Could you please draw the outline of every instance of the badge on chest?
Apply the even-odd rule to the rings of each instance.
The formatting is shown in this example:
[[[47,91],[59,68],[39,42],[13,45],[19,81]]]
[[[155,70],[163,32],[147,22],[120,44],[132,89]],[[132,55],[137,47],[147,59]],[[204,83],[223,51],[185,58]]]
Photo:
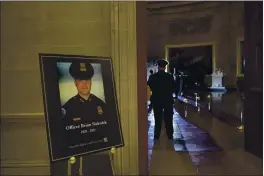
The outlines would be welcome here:
[[[100,116],[101,115],[103,114],[103,110],[101,106],[97,106],[97,112]]]

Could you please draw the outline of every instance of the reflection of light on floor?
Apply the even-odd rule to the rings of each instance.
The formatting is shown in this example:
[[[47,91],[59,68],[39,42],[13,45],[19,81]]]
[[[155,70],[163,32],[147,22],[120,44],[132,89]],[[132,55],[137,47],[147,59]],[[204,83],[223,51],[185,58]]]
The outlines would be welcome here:
[[[240,112],[241,110],[240,114],[241,124],[243,124],[243,110],[241,108]]]
[[[178,99],[184,102],[185,103],[191,104],[192,105],[196,107],[199,106],[199,107],[203,107],[205,106],[201,104],[196,101],[189,99],[186,98],[182,96],[178,96]]]
[[[242,132],[243,132],[244,128],[244,126],[242,125],[237,128]]]
[[[150,166],[151,157],[152,153],[152,149],[154,144],[154,130],[155,124],[153,111],[151,111],[151,112],[148,116],[148,154],[149,168]]]
[[[220,149],[213,141],[209,134],[205,131],[200,129],[199,128],[183,119],[179,114],[179,113],[174,110],[173,123],[174,132],[173,136],[174,150],[177,152],[204,152],[215,151],[219,151]],[[149,114],[148,119],[149,125],[148,138],[149,160],[150,161],[151,160],[152,150],[154,143],[154,130],[155,124],[153,111]],[[194,163],[194,164],[198,162],[199,164],[199,157],[191,157]],[[186,117],[187,115],[187,107],[185,111],[186,113]]]
[[[187,114],[187,110],[185,110],[184,115],[184,117],[187,117],[188,113]]]

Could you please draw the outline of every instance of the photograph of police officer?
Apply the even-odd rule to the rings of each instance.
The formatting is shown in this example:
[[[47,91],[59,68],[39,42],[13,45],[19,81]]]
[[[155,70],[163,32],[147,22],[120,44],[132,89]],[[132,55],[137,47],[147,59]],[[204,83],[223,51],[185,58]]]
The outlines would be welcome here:
[[[105,106],[105,102],[99,98],[95,95],[91,93],[92,83],[92,79],[94,75],[94,70],[93,66],[89,63],[83,63],[75,62],[71,64],[69,68],[69,72],[73,79],[74,85],[75,85],[77,94],[68,100],[62,107],[62,113],[64,118],[69,118],[74,120],[76,118],[81,120],[86,118],[93,119],[97,119],[94,117],[103,117],[104,113]]]
[[[59,54],[40,54],[39,56],[44,109],[46,128],[50,158],[51,161],[56,161],[79,155],[85,155],[89,153],[95,153],[115,148],[124,146],[123,138],[116,95],[112,59],[104,57],[83,56]],[[85,162],[85,157],[83,161]]]
[[[64,131],[66,131],[66,138],[69,139],[67,143],[70,147],[77,145],[84,145],[84,142],[87,142],[87,136],[93,136],[93,140],[103,143],[108,142],[107,138],[104,135],[104,130],[107,130],[102,126],[107,125],[106,110],[106,104],[103,99],[104,99],[104,91],[102,78],[100,70],[99,64],[97,64],[97,71],[95,75],[95,70],[91,63],[83,62],[72,62],[68,68],[68,72],[72,79],[69,78],[65,80],[60,82],[60,91],[65,93],[60,93],[61,97],[61,102],[62,118],[64,126]],[[92,93],[92,87],[96,86],[94,90],[102,99],[98,97]],[[70,94],[75,94],[67,100],[64,97],[66,93],[68,98]],[[98,77],[94,81],[96,85],[93,85],[92,77],[96,76]],[[106,123],[95,127],[96,123]],[[67,73],[63,72],[62,76],[67,77]]]

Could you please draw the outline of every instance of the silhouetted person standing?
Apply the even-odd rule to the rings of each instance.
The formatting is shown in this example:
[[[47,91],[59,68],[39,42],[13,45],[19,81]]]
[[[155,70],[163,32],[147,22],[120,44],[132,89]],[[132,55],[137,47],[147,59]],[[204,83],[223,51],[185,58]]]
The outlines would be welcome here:
[[[158,72],[149,78],[148,83],[149,86],[152,92],[152,96],[151,99],[153,107],[154,112],[155,124],[155,133],[154,135],[155,139],[159,139],[161,130],[162,122],[162,117],[164,117],[165,124],[167,136],[168,136],[168,140],[173,138],[173,127],[172,123],[173,113],[173,106],[174,102],[173,95],[175,83],[174,81],[174,77],[170,73],[166,73],[165,70],[168,63],[166,60],[160,60],[156,63],[158,63]]]
[[[152,94],[150,97],[150,103],[148,107],[148,113],[150,113],[153,108],[152,101]],[[154,74],[152,69],[148,72],[150,73],[149,78],[150,81],[151,79],[151,78]]]

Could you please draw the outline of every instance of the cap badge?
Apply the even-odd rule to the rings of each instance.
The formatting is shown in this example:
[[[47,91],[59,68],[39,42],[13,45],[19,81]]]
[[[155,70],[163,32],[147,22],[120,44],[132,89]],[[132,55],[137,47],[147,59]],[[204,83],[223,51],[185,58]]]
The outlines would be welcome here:
[[[71,120],[75,121],[80,121],[82,119],[80,117],[76,117]]]
[[[84,72],[87,71],[85,63],[80,63],[80,71]]]
[[[103,110],[101,106],[98,106],[97,109],[99,115],[102,115],[103,114]]]

